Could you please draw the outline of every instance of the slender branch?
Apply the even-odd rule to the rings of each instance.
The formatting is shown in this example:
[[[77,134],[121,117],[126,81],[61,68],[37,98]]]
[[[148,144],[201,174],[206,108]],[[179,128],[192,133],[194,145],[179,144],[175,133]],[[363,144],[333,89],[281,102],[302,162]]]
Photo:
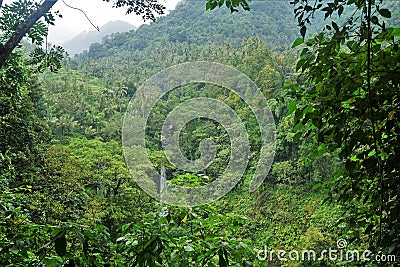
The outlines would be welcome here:
[[[1,9],[3,4],[3,0],[0,0],[0,11]]]
[[[0,68],[3,67],[6,61],[9,57],[14,49],[39,19],[45,15],[54,5],[58,0],[45,0],[42,5],[41,5],[22,22],[16,29],[14,33],[4,45],[0,44]]]
[[[63,0],[61,1],[68,7],[72,9],[78,10],[78,11],[82,12],[85,16],[86,18],[93,27],[98,31],[100,31],[100,28],[99,27],[94,25],[87,15],[83,10],[76,7],[71,6],[68,4]]]

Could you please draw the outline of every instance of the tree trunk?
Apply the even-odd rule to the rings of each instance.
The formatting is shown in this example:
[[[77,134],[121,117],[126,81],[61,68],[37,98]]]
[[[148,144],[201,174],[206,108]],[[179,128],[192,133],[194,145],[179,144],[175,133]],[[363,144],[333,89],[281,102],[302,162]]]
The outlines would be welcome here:
[[[4,66],[5,63],[11,54],[14,49],[39,19],[45,15],[54,5],[58,0],[45,0],[42,5],[41,5],[20,24],[16,29],[13,35],[4,45],[0,44],[0,68]]]

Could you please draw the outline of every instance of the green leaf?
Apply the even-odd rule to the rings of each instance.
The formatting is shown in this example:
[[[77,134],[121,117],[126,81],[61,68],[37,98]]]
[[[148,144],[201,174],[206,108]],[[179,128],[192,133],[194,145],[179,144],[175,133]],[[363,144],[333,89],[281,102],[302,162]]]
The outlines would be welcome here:
[[[296,100],[292,100],[289,104],[288,106],[288,110],[285,116],[287,116],[294,112],[297,108],[297,102]]]
[[[295,134],[293,138],[293,142],[297,142],[300,138],[302,135],[302,134],[303,133],[299,132]]]
[[[62,257],[67,254],[67,249],[66,251],[67,246],[67,242],[65,236],[64,236],[57,238],[55,241],[55,249],[58,256]]]
[[[303,124],[301,123],[297,123],[299,124],[295,125],[294,129],[295,131],[299,131],[303,128]]]
[[[374,149],[370,151],[368,155],[370,157],[374,156],[376,153],[375,149]]]
[[[379,9],[378,11],[380,15],[386,18],[391,18],[391,12],[387,9]]]
[[[301,68],[303,67],[306,62],[306,59],[302,59],[298,61],[296,65],[296,71],[297,71]]]
[[[304,38],[297,38],[294,43],[293,42],[292,48],[296,47],[304,43]]]
[[[303,110],[303,114],[307,114],[313,111],[314,109],[315,108],[311,105],[309,105]]]
[[[19,249],[15,248],[10,248],[9,251],[14,254],[19,254]]]
[[[337,31],[339,31],[339,28],[336,22],[334,21],[332,21],[332,27]]]
[[[301,36],[304,38],[306,34],[307,28],[308,27],[304,26],[300,29]]]
[[[344,9],[343,6],[340,6],[338,10],[338,16],[340,17],[343,13]]]
[[[212,10],[216,8],[218,4],[215,0],[209,0],[206,4],[206,10]]]
[[[186,246],[184,246],[184,250],[188,252],[194,251],[194,248],[192,246],[188,245]]]
[[[379,21],[377,17],[375,16],[374,15],[371,19],[371,22],[376,25],[379,25]]]
[[[392,30],[391,34],[396,37],[400,36],[400,28],[394,28],[390,29]]]
[[[317,183],[319,184],[316,184],[312,187],[312,191],[314,191],[320,188],[322,185],[321,183]]]

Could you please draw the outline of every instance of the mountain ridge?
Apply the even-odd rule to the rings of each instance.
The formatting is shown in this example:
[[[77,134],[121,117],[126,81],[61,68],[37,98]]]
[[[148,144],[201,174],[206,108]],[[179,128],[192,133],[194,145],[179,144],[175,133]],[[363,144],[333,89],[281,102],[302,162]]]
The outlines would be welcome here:
[[[141,51],[147,48],[164,47],[170,44],[202,45],[208,43],[229,44],[233,46],[237,46],[245,39],[251,37],[259,37],[265,39],[272,49],[282,50],[291,46],[293,42],[299,35],[295,20],[293,14],[293,10],[289,2],[281,1],[254,1],[250,3],[251,11],[249,12],[241,10],[239,12],[231,13],[224,8],[207,11],[205,7],[205,2],[193,0],[185,0],[177,4],[175,11],[174,9],[169,15],[159,18],[148,25],[142,25],[134,32],[119,33],[108,37],[104,40],[102,44],[96,44],[91,46],[86,56],[93,59],[99,59],[103,57],[114,56],[123,50],[128,51]]]
[[[136,27],[127,22],[119,20],[111,21],[102,26],[99,31],[84,31],[77,35],[73,37],[69,40],[64,42],[62,45],[70,55],[80,54],[85,50],[89,49],[90,45],[94,43],[100,43],[104,37],[117,33],[125,32],[138,29]]]

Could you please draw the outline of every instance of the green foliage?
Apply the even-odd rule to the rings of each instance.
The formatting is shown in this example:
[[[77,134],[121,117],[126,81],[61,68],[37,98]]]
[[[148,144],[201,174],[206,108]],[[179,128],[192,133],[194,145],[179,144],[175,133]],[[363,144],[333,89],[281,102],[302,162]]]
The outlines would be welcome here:
[[[250,4],[252,12],[240,12],[230,13],[223,9],[217,9],[210,11],[205,11],[205,1],[187,0],[178,3],[176,8],[167,16],[158,18],[157,22],[141,26],[135,31],[120,33],[104,38],[102,42],[93,44],[87,53],[84,53],[78,57],[83,60],[97,60],[108,61],[108,65],[113,64],[123,64],[122,73],[136,73],[136,70],[130,70],[127,65],[143,60],[142,64],[149,64],[161,68],[152,61],[154,56],[163,57],[166,62],[172,60],[170,54],[165,52],[168,47],[175,46],[181,46],[181,56],[186,56],[186,61],[193,60],[186,53],[193,47],[212,43],[220,45],[224,44],[235,47],[239,46],[244,39],[251,37],[258,37],[266,40],[271,48],[282,50],[291,45],[291,40],[297,37],[291,8],[288,3],[273,1],[254,1]],[[225,1],[231,3],[233,8],[250,1]],[[145,62],[142,53],[149,54],[153,54],[147,57]],[[224,1],[208,1],[212,2],[226,2]]]
[[[36,48],[25,63],[21,54],[14,53],[7,65],[0,70],[1,86],[0,123],[0,266],[265,266],[266,262],[257,261],[255,250],[266,246],[284,250],[323,249],[334,247],[338,236],[344,233],[346,238],[360,237],[359,246],[373,247],[378,231],[376,214],[382,199],[387,200],[382,218],[384,230],[395,229],[383,237],[390,246],[385,252],[396,251],[396,236],[398,172],[396,162],[398,123],[398,29],[385,27],[381,19],[389,16],[390,5],[379,7],[372,22],[380,33],[375,33],[370,48],[373,53],[370,64],[380,68],[370,72],[375,104],[370,109],[366,67],[368,45],[364,37],[348,37],[338,21],[329,23],[326,33],[309,40],[297,39],[292,46],[305,48],[297,65],[305,74],[299,77],[295,72],[295,58],[292,51],[281,51],[296,37],[287,5],[273,2],[219,1],[209,0],[205,6],[213,12],[204,13],[204,3],[185,1],[170,15],[130,33],[112,35],[75,60],[67,59],[62,62],[65,68],[56,73],[45,73],[41,77],[42,87],[36,87],[33,73],[59,69],[61,49],[56,47],[47,54]],[[260,145],[259,126],[252,112],[237,95],[223,88],[201,83],[188,85],[170,92],[154,108],[147,126],[146,144],[153,166],[157,169],[165,168],[168,181],[182,186],[195,187],[209,183],[224,171],[231,152],[229,138],[225,129],[213,121],[203,119],[193,120],[183,128],[179,137],[182,153],[191,160],[200,157],[199,144],[205,138],[211,138],[218,147],[217,158],[203,173],[185,173],[168,163],[161,147],[160,136],[162,124],[169,112],[185,100],[196,97],[210,97],[222,101],[232,108],[244,122],[251,143],[250,160],[244,179],[226,196],[213,204],[191,209],[168,207],[157,204],[135,184],[134,178],[140,178],[145,173],[130,173],[126,167],[120,143],[120,132],[123,115],[129,100],[144,81],[160,69],[184,62],[206,60],[224,63],[239,69],[255,81],[267,98],[277,124],[277,142],[275,162],[265,183],[257,192],[249,193],[247,187],[258,161]],[[118,1],[120,6],[129,7],[141,2],[139,7],[129,11],[141,13],[152,19],[148,12],[164,10],[152,0],[144,1]],[[4,32],[11,26],[16,6],[11,6],[4,18]],[[348,14],[341,0],[336,6],[329,5],[325,12]],[[385,191],[374,190],[380,183],[375,164],[381,162]],[[285,83],[299,81],[295,95],[289,95]],[[342,165],[344,170],[336,174],[335,190],[328,192],[333,173]],[[342,206],[322,201],[327,192],[330,200],[341,196]],[[252,12],[230,13],[217,8],[224,6],[232,10],[252,8]],[[37,40],[45,33],[40,23],[31,35]],[[338,221],[343,208],[349,208],[349,220]],[[371,143],[371,125],[375,125],[378,145]],[[330,266],[330,262],[322,261],[317,263],[303,262],[304,266]],[[194,16],[190,24],[177,24],[189,15]],[[47,123],[53,134],[51,143],[46,139]],[[366,113],[372,110],[375,116],[373,124]],[[267,264],[279,266],[287,264],[274,261]],[[310,29],[302,28],[303,38]]]
[[[67,263],[76,263],[80,266],[102,266],[103,262],[98,256],[98,252],[105,250],[108,244],[103,242],[108,235],[103,226],[87,227],[72,223],[67,223],[57,226],[37,224],[31,221],[29,212],[26,209],[27,204],[24,199],[24,195],[32,192],[32,187],[28,186],[12,190],[6,191],[0,193],[0,231],[0,264],[3,266],[36,266],[40,265],[49,266],[62,266]]]
[[[64,50],[60,47],[55,46],[48,51],[42,50],[41,46],[45,45],[45,39],[48,33],[48,25],[54,25],[55,16],[61,17],[58,11],[56,12],[43,14],[42,19],[40,19],[31,27],[27,33],[27,37],[31,40],[32,44],[37,47],[30,55],[30,57],[27,61],[28,65],[32,65],[38,72],[42,72],[48,68],[52,71],[57,71],[61,66],[61,61],[64,57]],[[39,3],[23,0],[19,0],[2,6],[2,13],[0,19],[0,29],[2,33],[0,38],[2,53],[5,53],[3,45],[9,40],[13,39],[17,33],[19,27],[25,21],[27,17],[31,16],[39,6]]]
[[[301,28],[305,28],[313,13],[320,9],[328,17],[335,13],[341,16],[345,8],[355,10],[354,14],[346,18],[347,23],[340,25],[333,21],[325,26],[325,30],[314,37],[307,40],[296,68],[302,71],[305,80],[300,90],[295,89],[295,94],[305,101],[304,105],[297,107],[295,114],[295,124],[302,123],[306,129],[305,135],[312,137],[315,143],[319,145],[318,151],[337,152],[344,163],[342,168],[337,172],[330,186],[331,193],[348,211],[341,221],[349,223],[349,236],[353,240],[364,239],[373,250],[398,254],[399,250],[398,212],[400,204],[397,200],[399,193],[399,165],[397,161],[399,150],[399,126],[398,122],[399,106],[399,28],[388,28],[386,20],[392,13],[382,5],[388,1],[335,1],[326,5],[317,5],[315,9],[310,7],[307,0],[293,2],[299,5],[296,12]]]
[[[154,21],[157,15],[161,15],[164,14],[165,7],[161,4],[160,4],[158,0],[137,0],[131,1],[123,0],[119,0],[117,1],[113,1],[113,7],[118,8],[123,7],[127,7],[127,9],[126,14],[130,14],[133,13],[137,15],[141,15],[144,21],[148,20],[152,20]],[[110,2],[110,0],[102,0],[106,2]]]
[[[259,127],[254,117],[244,102],[236,95],[223,88],[205,84],[191,84],[170,92],[154,107],[148,123],[146,145],[154,167],[159,170],[165,165],[168,182],[186,186],[199,186],[215,179],[225,169],[230,153],[230,143],[226,131],[214,122],[202,119],[192,121],[183,128],[180,135],[181,152],[189,159],[199,158],[199,142],[205,138],[212,138],[218,147],[217,159],[202,173],[187,173],[177,170],[167,161],[161,148],[160,133],[162,123],[169,112],[185,100],[195,97],[209,97],[221,100],[235,110],[244,122],[249,135],[252,148],[251,159],[245,180],[220,202],[216,204],[218,212],[222,216],[230,211],[250,216],[239,232],[241,237],[257,242],[259,249],[264,245],[265,237],[284,231],[273,243],[278,247],[294,248],[294,244],[313,246],[313,233],[327,232],[331,222],[318,224],[318,220],[323,217],[325,222],[339,212],[336,206],[334,212],[324,205],[318,210],[311,209],[306,217],[302,211],[306,206],[302,203],[315,183],[323,183],[331,175],[335,160],[335,155],[329,155],[317,162],[311,164],[305,163],[302,155],[304,151],[312,150],[307,139],[293,142],[294,129],[293,118],[285,118],[287,103],[293,101],[293,114],[299,102],[288,96],[284,90],[285,80],[294,80],[293,69],[294,58],[289,54],[277,54],[271,51],[263,40],[256,38],[248,38],[238,47],[210,45],[196,46],[175,45],[154,51],[150,50],[135,52],[136,63],[113,65],[107,58],[103,61],[65,61],[67,69],[47,76],[44,82],[48,104],[48,113],[53,118],[67,118],[71,125],[75,121],[77,125],[68,132],[66,126],[63,136],[61,120],[52,120],[54,136],[67,145],[52,147],[65,151],[67,160],[61,163],[71,169],[78,165],[85,175],[62,173],[59,177],[69,177],[74,184],[84,183],[72,177],[97,177],[105,184],[115,186],[113,175],[104,176],[114,168],[124,161],[113,139],[120,139],[118,134],[111,137],[105,137],[103,126],[123,112],[131,94],[117,93],[138,87],[148,75],[156,72],[159,68],[182,62],[189,58],[200,60],[213,60],[235,66],[254,79],[266,96],[270,97],[269,101],[279,128],[278,136],[277,157],[266,186],[255,196],[249,195],[246,188],[258,159],[259,139]],[[166,256],[160,257],[176,240],[162,239],[158,223],[150,232],[148,224],[154,224],[158,217],[151,211],[149,199],[130,181],[125,180],[116,200],[104,198],[105,194],[103,188],[97,193],[97,184],[86,186],[85,191],[91,197],[82,202],[87,220],[79,220],[85,224],[102,223],[107,227],[112,242],[121,237],[119,230],[122,225],[131,221],[130,228],[140,229],[141,240],[125,237],[128,244],[120,248],[127,251],[119,258],[113,262],[125,262],[130,256],[131,262],[138,261],[145,265],[154,260],[167,263]],[[287,206],[278,203],[271,208],[264,203],[295,194],[288,189],[277,195],[270,193],[282,185],[301,187],[304,191],[295,192],[298,196],[289,212]],[[180,259],[193,257],[184,248],[188,242],[182,238],[177,260],[169,265],[179,264]],[[268,214],[268,218],[272,216],[276,224],[263,223],[259,233],[254,231],[262,217]],[[220,248],[221,256],[215,257],[211,265],[223,264],[226,259],[224,251]],[[324,234],[319,239],[322,245],[333,240],[332,236]],[[320,206],[322,196],[317,192],[314,200],[310,205]],[[135,80],[127,81],[129,73],[126,68],[133,68]],[[315,223],[303,223],[300,219],[315,216]],[[143,225],[143,217],[151,214],[153,222]],[[173,223],[164,231],[168,234],[177,230]],[[303,235],[303,229],[308,229],[303,241],[299,243],[296,238]],[[98,170],[98,161],[111,163]],[[281,219],[280,214],[292,214],[291,218]],[[181,263],[196,265],[196,259],[192,258],[189,263]],[[177,221],[182,220],[186,214],[179,214]],[[87,120],[96,113],[96,120]],[[108,158],[107,151],[112,151],[112,158]],[[143,174],[132,174],[137,179]],[[58,163],[53,169],[62,168]],[[132,206],[135,212],[126,209]],[[298,222],[289,226],[287,222]],[[56,159],[54,154],[48,158]],[[63,156],[53,162],[61,161]],[[90,140],[83,139],[85,134]]]
[[[138,224],[133,224],[125,225],[123,229],[123,235],[117,239],[119,255],[125,258],[127,266],[248,266],[254,257],[253,251],[251,247],[251,241],[241,238],[237,233],[245,223],[246,217],[230,214],[219,214],[216,209],[210,206],[205,206],[188,210],[181,208],[162,207],[156,212],[150,214]]]
[[[49,50],[51,51],[47,52],[40,48],[36,48],[30,55],[30,59],[26,62],[30,65],[31,65],[35,66],[36,72],[43,72],[48,69],[53,72],[59,71],[57,70],[61,68],[61,61],[63,60],[65,52],[63,48],[59,46],[54,46]]]
[[[11,57],[8,64],[0,70],[0,158],[0,163],[2,167],[0,170],[0,180],[6,180],[6,187],[11,186],[17,186],[28,183],[33,180],[35,176],[40,170],[40,166],[43,162],[43,150],[49,137],[48,128],[46,124],[43,120],[43,107],[41,101],[41,92],[24,63],[22,52],[18,52]]]
[[[180,185],[178,186],[192,187],[196,187],[207,184],[210,180],[209,177],[205,175],[202,175],[196,176],[188,173],[184,175],[178,175],[177,177],[170,180],[169,181],[170,183]]]
[[[250,8],[248,2],[251,2],[251,0],[245,1],[247,0],[207,0],[206,5],[206,9],[209,10],[213,10],[214,8],[223,6],[225,4],[226,7],[232,11],[230,12],[238,12],[238,9],[237,9],[239,6],[245,10],[250,12]]]
[[[338,235],[341,229],[336,226],[336,222],[340,217],[341,208],[339,205],[325,204],[322,203],[323,193],[310,193],[309,187],[300,185],[296,186],[282,184],[278,184],[273,187],[264,185],[262,189],[257,194],[255,206],[258,208],[252,210],[245,226],[246,236],[252,237],[256,236],[253,245],[255,249],[262,250],[266,247],[270,250],[276,251],[280,249],[284,250],[288,252],[292,250],[302,251],[306,249],[313,249],[317,251],[321,251],[330,247],[335,247],[335,243]],[[283,262],[274,257],[271,261],[267,260],[256,260],[253,266],[265,266],[267,262],[281,266],[301,266],[302,263],[293,261]],[[335,266],[327,262],[319,262],[314,263],[318,266]],[[313,263],[308,262],[304,262],[304,266],[309,266]]]
[[[2,34],[0,40],[4,42],[13,36],[17,27],[21,24],[24,19],[28,16],[38,7],[38,3],[34,3],[33,1],[18,0],[13,2],[9,4],[5,4],[2,8],[2,15],[0,18],[0,27]],[[48,14],[44,17],[44,21],[39,21],[32,27],[28,33],[28,38],[30,38],[33,44],[42,45],[46,36],[48,32],[48,28],[44,22],[50,24],[54,24],[55,19],[53,15]]]

